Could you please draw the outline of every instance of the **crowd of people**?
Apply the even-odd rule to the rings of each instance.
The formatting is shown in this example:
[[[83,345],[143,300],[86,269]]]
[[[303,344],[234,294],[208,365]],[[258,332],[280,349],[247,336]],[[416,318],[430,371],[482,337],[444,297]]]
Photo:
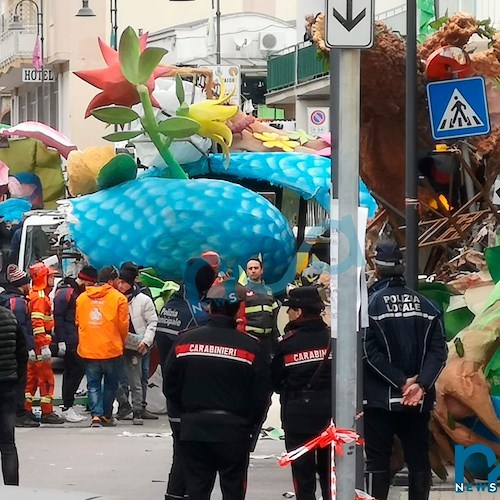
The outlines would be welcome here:
[[[41,262],[30,267],[30,275],[10,264],[0,294],[0,446],[4,484],[19,484],[18,461],[14,438],[14,425],[33,427],[87,419],[74,406],[75,394],[86,375],[91,427],[114,426],[117,419],[131,419],[136,426],[159,417],[147,410],[147,382],[152,348],[156,346],[163,378],[163,387],[173,439],[173,455],[165,499],[209,500],[218,473],[224,500],[242,500],[245,496],[250,453],[255,447],[274,392],[279,393],[286,450],[294,450],[322,432],[330,423],[332,408],[331,362],[336,344],[323,317],[325,304],[315,284],[293,288],[281,304],[289,318],[282,335],[278,328],[279,302],[263,280],[264,266],[260,255],[248,259],[244,283],[220,272],[221,258],[212,250],[188,261],[179,290],[157,311],[148,289],[141,285],[138,265],[126,261],[119,270],[111,265],[98,270],[85,265],[75,278],[65,278],[56,289],[53,305],[50,297],[55,271]],[[387,499],[391,478],[389,463],[395,434],[401,439],[408,467],[411,499],[426,500],[429,495],[431,475],[428,453],[428,423],[434,400],[434,384],[446,361],[447,350],[441,313],[435,305],[423,296],[405,286],[402,253],[393,242],[380,242],[375,261],[378,280],[369,291],[369,326],[364,333],[364,413],[367,491],[379,500]],[[329,499],[329,450],[323,449],[306,454],[291,464],[297,500],[315,500],[318,479],[323,499]],[[62,415],[53,410],[54,377],[51,364],[51,346],[64,359]],[[40,393],[41,419],[34,416],[31,405],[38,389]],[[118,412],[112,412],[117,400]]]

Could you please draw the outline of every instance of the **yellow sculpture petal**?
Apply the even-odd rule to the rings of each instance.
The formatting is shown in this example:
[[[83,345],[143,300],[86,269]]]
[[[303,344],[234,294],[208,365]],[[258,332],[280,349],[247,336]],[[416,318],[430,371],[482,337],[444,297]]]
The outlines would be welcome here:
[[[292,141],[288,136],[277,134],[279,133],[262,132],[264,133],[254,133],[253,136],[257,139],[263,141],[263,146],[269,149],[278,148],[276,149],[281,149],[286,152],[293,152],[294,149],[300,145],[300,143],[296,141]]]
[[[101,170],[110,160],[117,155],[111,145],[107,145],[103,147],[89,147],[82,152],[75,150],[70,152],[67,162],[68,182],[68,189],[73,196],[89,194],[98,191],[97,178]]]
[[[229,160],[229,148],[232,143],[233,136],[231,130],[225,123],[237,113],[239,108],[235,105],[225,105],[234,93],[235,89],[229,94],[225,95],[225,86],[223,82],[221,84],[221,96],[217,99],[206,100],[189,106],[187,117],[197,121],[200,125],[199,135],[210,139],[218,143],[221,147],[226,158],[226,164]]]

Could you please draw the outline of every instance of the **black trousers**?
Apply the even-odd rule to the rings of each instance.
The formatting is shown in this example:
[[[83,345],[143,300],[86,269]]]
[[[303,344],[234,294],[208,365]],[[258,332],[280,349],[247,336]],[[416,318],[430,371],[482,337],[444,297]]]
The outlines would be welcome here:
[[[247,482],[247,474],[249,462],[250,441],[236,442],[216,442],[182,441],[183,461],[188,496],[189,500],[209,500],[214,486],[217,472],[219,475],[223,500],[241,500],[245,498]]]
[[[159,356],[161,370],[163,379],[165,378],[165,372],[164,374],[166,359],[167,359],[174,342],[167,334],[159,333],[155,336],[155,340]]]
[[[15,443],[15,425],[16,413],[17,391],[17,383],[13,382],[0,382],[0,449],[3,478],[5,485],[19,485],[19,464],[17,450]]]
[[[170,421],[170,425],[172,430],[173,446],[173,450],[172,463],[168,479],[166,495],[168,499],[183,499],[187,493],[185,478],[184,480],[183,459],[182,448],[180,438],[180,423]]]
[[[430,474],[431,470],[429,458],[429,422],[430,412],[404,411],[391,411],[375,408],[364,408],[364,425],[366,460],[366,471],[370,473],[390,472],[390,459],[392,451],[394,435],[398,436],[402,444],[406,463],[410,473],[423,472]]]
[[[27,373],[28,372],[24,371],[19,378],[17,383],[16,390],[16,417],[22,417],[28,413],[25,407],[25,397],[27,378]]]
[[[296,496],[296,500],[316,500],[316,476],[318,473],[323,500],[330,499],[330,489],[329,485],[330,469],[330,449],[327,447],[312,451],[304,455],[297,460],[293,461],[291,465],[294,487]],[[285,434],[285,443],[287,451],[291,451],[301,446],[318,435],[292,433],[287,431]]]
[[[85,364],[80,356],[78,355],[76,346],[74,347],[68,347],[64,357],[64,368],[62,384],[62,394],[63,404],[65,408],[69,408],[74,405],[75,394],[78,389],[86,370]]]

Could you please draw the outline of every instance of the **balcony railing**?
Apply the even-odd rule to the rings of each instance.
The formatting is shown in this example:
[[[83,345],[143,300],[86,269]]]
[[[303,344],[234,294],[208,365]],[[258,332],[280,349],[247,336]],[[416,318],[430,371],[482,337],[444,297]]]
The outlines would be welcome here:
[[[310,81],[323,76],[329,73],[325,69],[322,62],[317,59],[317,46],[309,42],[305,42],[285,49],[271,56],[268,60],[267,70],[268,70],[267,88],[269,92],[275,91],[293,86]]]
[[[22,31],[5,31],[0,34],[0,71],[17,59],[31,59],[36,41],[36,29],[28,27]]]

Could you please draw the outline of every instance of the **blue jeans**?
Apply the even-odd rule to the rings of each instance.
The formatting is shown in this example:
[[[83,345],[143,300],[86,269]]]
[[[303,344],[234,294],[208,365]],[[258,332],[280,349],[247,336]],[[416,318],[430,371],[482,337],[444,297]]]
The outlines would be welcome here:
[[[92,417],[96,416],[100,417],[104,416],[108,418],[112,416],[113,405],[118,385],[119,369],[122,363],[122,358],[117,358],[106,360],[86,360],[86,369],[88,396],[88,401]]]

